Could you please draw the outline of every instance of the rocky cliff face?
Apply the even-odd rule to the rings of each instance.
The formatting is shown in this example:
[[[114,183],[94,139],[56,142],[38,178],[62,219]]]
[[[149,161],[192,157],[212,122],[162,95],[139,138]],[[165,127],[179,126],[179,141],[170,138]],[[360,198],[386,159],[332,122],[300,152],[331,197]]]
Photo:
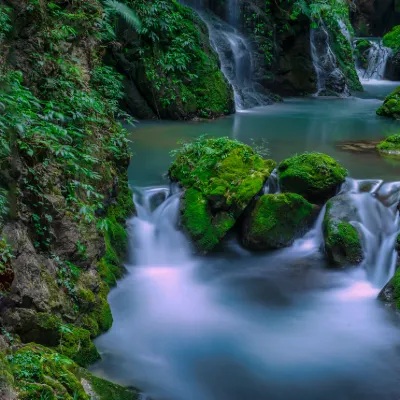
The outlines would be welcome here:
[[[123,225],[134,208],[127,182],[126,169],[129,161],[126,133],[116,121],[119,110],[117,105],[122,93],[121,77],[111,68],[102,63],[104,47],[110,40],[108,34],[111,28],[102,5],[96,0],[74,3],[27,0],[0,0],[0,88],[0,372],[0,397],[6,399],[72,398],[89,399],[91,391],[100,398],[106,398],[95,388],[84,391],[83,374],[87,382],[96,380],[81,369],[101,357],[90,340],[111,327],[112,317],[107,297],[110,288],[123,273],[121,265],[127,238]],[[64,376],[70,375],[70,381],[57,376],[65,366]],[[45,346],[25,347],[30,341]],[[54,363],[56,358],[61,360],[57,367]]]

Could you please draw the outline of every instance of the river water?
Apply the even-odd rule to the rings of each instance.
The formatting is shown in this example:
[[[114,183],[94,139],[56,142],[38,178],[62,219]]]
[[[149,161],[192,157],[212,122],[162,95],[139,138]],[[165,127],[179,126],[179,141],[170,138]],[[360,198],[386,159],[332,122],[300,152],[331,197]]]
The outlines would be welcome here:
[[[400,400],[400,328],[396,316],[375,299],[393,265],[393,247],[398,225],[394,208],[400,196],[398,184],[384,184],[377,180],[398,181],[400,166],[392,160],[381,158],[373,152],[354,153],[343,151],[340,145],[343,141],[378,140],[395,131],[397,126],[393,121],[374,116],[375,110],[395,84],[370,82],[361,97],[346,99],[288,99],[283,103],[242,113],[213,122],[197,123],[179,123],[175,122],[141,123],[132,133],[134,156],[129,170],[130,181],[135,193],[138,215],[129,222],[131,241],[127,275],[111,293],[109,299],[115,320],[112,329],[95,341],[104,359],[92,369],[98,374],[126,385],[139,387],[154,400],[358,400]],[[372,238],[365,241],[366,262],[360,267],[344,271],[334,271],[327,268],[321,248],[321,217],[311,232],[287,249],[266,253],[251,253],[243,249],[233,235],[228,237],[216,251],[205,257],[195,256],[188,240],[177,228],[179,213],[179,190],[175,187],[170,188],[164,175],[171,161],[169,153],[180,139],[190,139],[205,133],[215,136],[229,136],[248,143],[266,138],[272,158],[278,161],[288,156],[308,150],[325,152],[339,160],[356,180],[349,180],[342,190],[349,192],[362,208],[360,223]],[[374,232],[380,229],[383,220],[390,229],[382,233]],[[382,256],[376,254],[391,246]],[[371,251],[371,242],[377,251]]]

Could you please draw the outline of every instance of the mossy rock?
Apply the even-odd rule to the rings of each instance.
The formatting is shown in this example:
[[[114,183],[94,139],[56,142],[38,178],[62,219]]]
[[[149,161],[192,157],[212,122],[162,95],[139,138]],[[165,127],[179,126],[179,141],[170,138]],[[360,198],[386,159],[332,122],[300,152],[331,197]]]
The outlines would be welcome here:
[[[377,110],[377,114],[380,116],[390,117],[396,119],[400,119],[400,87],[398,87],[390,94],[386,97],[382,106]]]
[[[331,157],[321,153],[303,153],[303,154],[289,158],[281,162],[278,167],[278,174],[280,187],[283,192],[290,192],[299,194],[309,201],[316,204],[322,204],[328,199],[336,194],[341,184],[344,182],[347,175],[347,170]]]
[[[100,359],[100,355],[96,347],[91,340],[91,334],[88,330],[81,328],[77,328],[71,325],[65,325],[63,328],[60,343],[57,349],[60,353],[70,358],[82,367],[87,367]]]
[[[360,232],[349,222],[357,219],[357,212],[353,203],[348,195],[340,195],[330,200],[327,204],[323,224],[323,232],[325,244],[325,251],[332,266],[336,266],[343,267],[351,265],[358,265],[363,261],[364,257]]]
[[[260,250],[275,249],[290,246],[296,238],[301,237],[310,228],[316,214],[316,207],[311,204],[298,194],[287,193],[283,194],[267,194],[262,196],[256,201],[255,206],[251,213],[247,216],[244,222],[243,235],[243,244],[247,247],[254,250]]]
[[[169,170],[170,179],[177,181],[187,189],[181,201],[182,215],[182,225],[200,251],[208,251],[214,248],[233,226],[238,218],[251,201],[261,190],[266,180],[276,165],[275,161],[262,159],[251,147],[237,141],[227,138],[209,139],[202,137],[189,144],[185,144],[176,153],[176,158]]]
[[[136,400],[140,398],[138,392],[127,389],[115,384],[96,377],[77,365],[74,361],[48,348],[32,343],[26,345],[18,350],[8,358],[9,367],[13,375],[15,388],[18,392],[18,398],[22,400],[38,400],[45,399],[56,400],[60,399],[67,400],[89,400],[93,399],[104,400]]]
[[[385,155],[398,156],[400,156],[400,134],[397,134],[390,136],[384,141],[377,145],[377,150],[381,153]]]

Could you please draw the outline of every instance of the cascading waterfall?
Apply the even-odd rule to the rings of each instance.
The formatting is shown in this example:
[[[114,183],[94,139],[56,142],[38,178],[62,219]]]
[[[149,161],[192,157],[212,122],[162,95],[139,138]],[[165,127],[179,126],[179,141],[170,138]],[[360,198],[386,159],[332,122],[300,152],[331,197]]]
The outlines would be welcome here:
[[[380,39],[363,38],[359,38],[356,40],[365,40],[369,41],[371,46],[366,57],[367,59],[367,65],[365,66],[359,64],[357,68],[357,72],[361,80],[380,80],[384,79],[387,63],[392,54],[392,49],[385,47]]]
[[[395,271],[397,256],[395,249],[395,243],[397,236],[400,232],[399,215],[397,208],[400,198],[400,182],[388,183],[384,183],[378,180],[356,180],[348,179],[342,189],[342,193],[349,194],[358,214],[358,219],[351,223],[362,233],[365,258],[363,264],[367,272],[368,277],[372,284],[378,287],[383,287],[393,275]]]
[[[210,37],[210,41],[213,47],[219,56],[221,64],[221,70],[233,88],[234,92],[236,110],[239,111],[269,104],[271,101],[266,91],[254,78],[254,65],[251,46],[246,38],[236,29],[214,16],[205,12],[199,11],[199,15],[206,24],[208,28]]]
[[[317,91],[314,96],[316,96],[329,94],[329,91],[334,92],[340,95],[348,96],[349,92],[343,74],[337,66],[337,60],[330,44],[330,36],[326,25],[322,19],[320,19],[318,28],[314,28],[310,29],[310,44],[312,60],[317,78]]]

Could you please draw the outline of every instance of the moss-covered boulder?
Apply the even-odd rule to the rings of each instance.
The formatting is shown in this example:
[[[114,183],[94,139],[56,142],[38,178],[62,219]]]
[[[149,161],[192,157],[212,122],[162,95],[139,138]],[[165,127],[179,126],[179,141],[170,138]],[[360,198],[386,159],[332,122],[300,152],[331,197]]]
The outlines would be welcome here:
[[[39,400],[43,399],[54,400],[60,399],[67,400],[89,400],[93,399],[106,400],[135,400],[139,398],[139,394],[107,381],[95,377],[87,371],[80,367],[70,359],[54,351],[42,346],[38,345],[32,343],[24,346],[7,357],[8,369],[12,374],[14,381],[15,388],[18,393],[18,399],[23,400]]]
[[[260,250],[275,249],[290,246],[295,239],[303,235],[310,227],[316,214],[316,207],[311,204],[298,194],[286,193],[282,194],[267,194],[262,196],[256,201],[253,209],[245,219],[243,226],[243,244],[248,248],[255,250]]]
[[[386,47],[390,48],[395,51],[398,51],[400,47],[400,25],[396,26],[390,31],[384,35],[383,40],[383,45]]]
[[[358,216],[357,211],[349,195],[345,194],[335,197],[327,202],[323,225],[323,232],[325,244],[325,250],[329,260],[333,266],[337,266],[341,267],[360,264],[364,259],[361,237],[359,232],[350,222],[357,220]]]
[[[377,145],[377,150],[384,155],[400,156],[400,134],[397,134],[390,136],[385,140]]]
[[[290,192],[299,194],[309,201],[316,204],[322,204],[329,198],[335,195],[342,183],[344,182],[347,175],[347,170],[331,157],[327,155],[319,153],[305,153],[300,155],[289,158],[281,162],[278,167],[278,174],[280,187],[283,192]]]
[[[275,161],[262,159],[251,147],[237,141],[226,138],[210,139],[202,137],[191,143],[185,144],[175,154],[176,158],[169,170],[170,178],[174,181],[178,181],[186,190],[182,200],[182,225],[200,251],[208,251],[215,247],[233,225],[256,194],[260,192],[266,180],[276,165]]]
[[[377,114],[380,116],[390,117],[396,119],[400,119],[400,87],[398,87],[390,94],[386,97],[382,106],[377,110]]]

